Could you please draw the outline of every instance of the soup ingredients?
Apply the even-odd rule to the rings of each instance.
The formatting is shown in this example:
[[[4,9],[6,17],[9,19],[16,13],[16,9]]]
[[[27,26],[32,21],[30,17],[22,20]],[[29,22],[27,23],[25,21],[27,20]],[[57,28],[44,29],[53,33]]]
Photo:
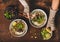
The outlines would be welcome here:
[[[23,30],[24,26],[25,26],[23,22],[19,21],[14,21],[16,22],[13,22],[12,26],[14,30],[15,28],[15,31],[19,32],[23,32]]]
[[[43,10],[39,9],[36,9],[32,11],[30,17],[29,21],[32,26],[37,28],[41,28],[42,27],[46,24],[47,20],[47,16],[45,12]]]
[[[25,35],[27,33],[28,27],[25,21],[21,19],[16,19],[12,21],[9,27],[10,32],[12,36],[17,37],[21,37]]]
[[[42,11],[38,10],[36,10],[32,12],[31,15],[31,20],[32,24],[37,25],[35,26],[39,26],[44,23],[46,19],[45,20],[45,15]]]
[[[14,26],[18,23],[15,22],[14,21],[12,25]]]
[[[33,38],[37,39],[39,37],[36,36]]]
[[[51,28],[46,28],[46,32],[47,30],[50,34],[51,32]]]
[[[15,15],[11,13],[6,11],[4,14],[4,16],[8,19],[10,19]]]
[[[12,20],[10,19],[14,19],[18,17],[19,10],[18,6],[14,5],[10,5],[7,7],[6,8],[4,12],[4,15],[6,18]]]
[[[32,20],[33,22],[37,22],[39,24],[43,22],[44,22],[45,19],[43,18],[46,16],[39,14],[37,14]]]
[[[47,28],[48,29],[44,28],[43,28],[41,32],[41,34],[43,38],[43,40],[47,40],[51,38],[52,35],[50,30]]]

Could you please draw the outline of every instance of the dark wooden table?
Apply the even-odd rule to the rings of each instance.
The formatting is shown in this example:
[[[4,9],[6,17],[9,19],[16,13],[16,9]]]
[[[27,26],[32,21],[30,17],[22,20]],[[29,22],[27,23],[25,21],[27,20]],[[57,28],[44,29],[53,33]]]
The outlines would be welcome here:
[[[11,21],[5,18],[4,15],[4,11],[7,6],[13,4],[14,5],[18,5],[21,12],[22,10],[23,12],[23,5],[22,7],[21,2],[20,4],[18,0],[10,0],[6,2],[3,2],[0,0],[0,42],[51,42],[49,41],[55,42],[59,42],[60,38],[60,10],[58,11],[56,15],[55,22],[56,29],[53,34],[54,34],[51,39],[46,41],[42,40],[41,36],[40,35],[41,28],[39,29],[32,27],[29,23],[28,19],[23,18],[27,23],[29,27],[28,30],[27,34],[24,36],[20,38],[19,36],[19,38],[15,37],[12,36],[9,31],[9,26],[11,22]],[[49,8],[51,5],[51,0],[47,1],[49,0],[39,0],[41,1],[37,0],[26,0],[30,7],[30,12],[35,9],[37,8],[42,9],[46,12],[48,17],[49,17]],[[39,3],[38,4],[38,2],[39,2]],[[38,38],[35,38],[36,37]]]

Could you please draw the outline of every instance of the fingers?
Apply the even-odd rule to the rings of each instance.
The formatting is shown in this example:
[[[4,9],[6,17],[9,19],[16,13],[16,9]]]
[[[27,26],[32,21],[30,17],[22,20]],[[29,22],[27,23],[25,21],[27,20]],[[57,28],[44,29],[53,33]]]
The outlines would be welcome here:
[[[23,13],[23,16],[28,19],[29,19],[29,14]]]
[[[35,14],[33,15],[32,13],[31,18],[32,19],[37,15]]]

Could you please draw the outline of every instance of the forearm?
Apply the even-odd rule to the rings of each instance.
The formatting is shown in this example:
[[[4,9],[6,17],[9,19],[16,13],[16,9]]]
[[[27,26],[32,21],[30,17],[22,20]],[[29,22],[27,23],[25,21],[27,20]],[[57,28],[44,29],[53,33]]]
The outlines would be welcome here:
[[[24,7],[24,12],[28,13],[29,11],[29,7],[26,1],[24,0],[19,0],[20,2]]]
[[[29,6],[25,0],[19,0],[20,2],[24,7],[24,14],[28,15],[27,16],[28,19],[29,17]]]
[[[52,0],[52,7],[50,7],[54,10],[57,10],[59,5],[59,0]]]
[[[58,9],[59,4],[59,0],[52,0],[52,7],[51,5],[52,9],[51,7],[50,10],[49,19],[52,20],[55,16]]]
[[[58,9],[59,4],[59,0],[53,0],[52,3],[52,7],[51,5],[50,12],[48,22],[47,27],[51,27],[51,29],[53,32],[55,28],[54,23],[55,16]]]

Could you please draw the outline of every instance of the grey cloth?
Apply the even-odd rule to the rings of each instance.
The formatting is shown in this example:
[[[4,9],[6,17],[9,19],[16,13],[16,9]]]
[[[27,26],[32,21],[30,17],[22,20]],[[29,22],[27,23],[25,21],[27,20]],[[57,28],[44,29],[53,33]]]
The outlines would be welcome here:
[[[57,10],[55,11],[51,9],[50,10],[49,19],[48,20],[47,27],[51,27],[51,30],[54,31],[55,30],[54,21]]]

